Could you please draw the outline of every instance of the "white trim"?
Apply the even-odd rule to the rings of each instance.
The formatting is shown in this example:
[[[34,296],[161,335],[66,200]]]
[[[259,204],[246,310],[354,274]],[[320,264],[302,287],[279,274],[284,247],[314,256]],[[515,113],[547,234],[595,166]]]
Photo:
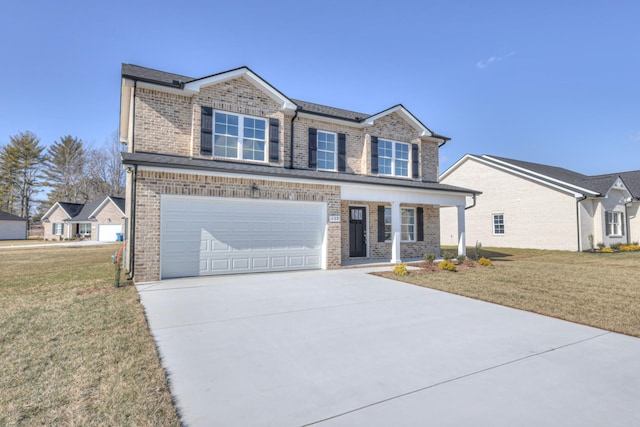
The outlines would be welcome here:
[[[201,88],[216,84],[239,77],[243,77],[274,100],[280,104],[280,111],[289,112],[293,113],[297,107],[295,103],[282,94],[270,84],[258,76],[246,67],[242,67],[238,69],[225,72],[193,81],[185,84],[183,91],[193,93],[199,93]]]
[[[88,215],[88,218],[95,218],[95,214],[104,207],[105,204],[110,201],[124,216],[125,214],[126,213],[122,211],[115,202],[110,196],[108,196],[104,198],[104,199],[98,206],[97,208]]]
[[[269,122],[266,118],[231,112],[224,110],[220,110],[214,109],[212,112],[212,149],[211,158],[216,159],[229,159],[238,160],[261,164],[267,164],[269,156]],[[215,117],[216,113],[224,114],[230,116],[235,116],[242,119],[238,121],[237,150],[237,157],[215,156],[215,150],[216,130],[215,132],[216,122]],[[264,148],[263,152],[264,156],[264,160],[247,159],[243,158],[244,134],[245,120],[247,118],[264,122],[264,131],[265,139],[263,140],[264,144]],[[260,141],[253,138],[251,138],[252,141]]]
[[[67,219],[71,219],[71,217],[67,212],[59,203],[60,202],[56,202],[42,217],[41,220],[49,219],[48,218],[49,214],[53,211],[56,206],[60,208],[64,213],[67,217]]]
[[[319,161],[319,156],[317,156],[316,161],[317,166],[316,169],[321,171],[325,171],[334,172],[338,171],[338,136],[336,132],[326,131],[317,128],[316,137],[316,153],[319,153],[321,151],[319,147],[319,133],[329,134],[334,136],[334,148],[333,157],[334,169],[328,169],[318,167]],[[324,152],[330,152],[327,150],[321,150]]]
[[[551,181],[565,185],[569,187],[577,189],[586,193],[590,193],[594,196],[600,194],[576,185],[568,183],[564,181],[553,178],[543,174],[538,173],[522,167],[516,166],[510,163],[496,159],[492,157],[487,155],[483,155],[483,158],[490,159],[490,160],[507,166],[515,169],[523,171],[535,176],[542,177]]]
[[[169,172],[183,174],[236,178],[243,178],[278,182],[299,183],[312,183],[318,185],[337,186],[341,187],[341,200],[359,200],[375,202],[387,202],[396,199],[403,203],[426,204],[446,206],[466,205],[466,196],[472,196],[472,193],[449,192],[445,190],[436,190],[421,188],[413,188],[361,183],[348,183],[330,180],[322,181],[310,178],[300,178],[278,177],[267,175],[248,175],[240,173],[195,170],[178,168],[150,166],[139,165],[138,171]]]
[[[412,158],[411,157],[412,151],[412,147],[411,143],[403,142],[385,138],[378,138],[378,175],[383,176],[409,178],[411,177]],[[380,158],[389,159],[389,157],[382,157],[380,154],[380,145],[381,141],[386,142],[390,142],[392,145],[391,170],[391,174],[380,173]],[[396,174],[396,170],[395,164],[396,160],[405,160],[403,159],[398,159],[396,155],[396,150],[398,145],[404,145],[408,146],[407,151],[407,175],[400,175]]]
[[[386,116],[397,112],[408,122],[415,128],[419,131],[419,137],[434,137],[430,130],[425,127],[418,119],[405,108],[401,105],[396,106],[371,116],[365,118],[364,123],[370,125],[374,125],[376,120],[380,119]]]
[[[526,173],[495,163],[484,158],[468,154],[467,154],[438,177],[440,182],[447,177],[446,176],[452,172],[455,168],[459,167],[462,163],[471,159],[475,160],[479,162],[513,174],[518,176],[527,178],[535,182],[542,184],[571,195],[576,198],[580,198],[585,196],[585,194],[576,192],[571,190],[549,182]],[[588,190],[584,190],[592,196],[596,196],[599,194]]]
[[[315,114],[306,112],[303,110],[298,112],[298,117],[317,121],[325,123],[329,123],[352,127],[359,129],[372,126],[370,124],[363,122],[350,121],[351,120],[332,117],[328,117],[323,115]]]

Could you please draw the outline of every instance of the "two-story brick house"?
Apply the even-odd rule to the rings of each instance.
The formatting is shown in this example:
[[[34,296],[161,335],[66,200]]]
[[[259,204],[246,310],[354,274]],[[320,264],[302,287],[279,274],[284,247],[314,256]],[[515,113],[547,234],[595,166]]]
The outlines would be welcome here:
[[[289,98],[245,66],[198,79],[126,64],[122,65],[120,136],[127,149],[122,155],[127,174],[127,246],[125,264],[136,281],[185,276],[338,267],[353,260],[384,260],[396,263],[428,253],[439,253],[440,237],[439,206],[458,206],[459,217],[459,249],[464,252],[464,197],[473,191],[438,183],[438,149],[450,139],[434,133],[400,104],[374,115],[348,111]]]

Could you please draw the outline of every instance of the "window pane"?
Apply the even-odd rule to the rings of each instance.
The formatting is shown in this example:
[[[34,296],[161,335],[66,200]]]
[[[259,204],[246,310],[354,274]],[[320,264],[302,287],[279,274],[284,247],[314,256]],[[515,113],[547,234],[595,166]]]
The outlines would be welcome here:
[[[319,131],[317,133],[317,169],[334,170],[336,169],[335,161],[336,153],[336,134],[320,131]]]
[[[378,163],[378,168],[379,174],[383,174],[390,175],[392,174],[391,159],[383,158],[379,158]]]
[[[415,210],[411,208],[402,208],[401,211],[401,240],[406,241],[411,241],[415,240]]]
[[[385,241],[389,241],[392,239],[391,232],[391,208],[389,207],[385,207],[384,215],[385,229]]]
[[[396,160],[395,163],[395,175],[398,176],[408,176],[408,161],[402,160]]]
[[[407,144],[400,143],[396,143],[396,158],[406,160],[408,160],[409,156],[409,145]]]

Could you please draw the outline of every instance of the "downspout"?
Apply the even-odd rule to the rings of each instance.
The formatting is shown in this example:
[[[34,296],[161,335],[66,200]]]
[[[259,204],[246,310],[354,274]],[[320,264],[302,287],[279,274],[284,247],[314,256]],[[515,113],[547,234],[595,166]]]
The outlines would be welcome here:
[[[587,196],[583,195],[581,199],[576,199],[576,216],[577,238],[577,252],[581,252],[582,251],[581,242],[581,226],[580,221],[579,206],[581,202],[587,199]]]
[[[630,204],[634,201],[632,196],[630,197],[628,202],[625,203],[625,213],[626,231],[626,235],[627,245],[631,244],[630,235],[631,237],[630,226],[630,222],[628,219],[629,217],[628,212],[628,208]]]
[[[472,208],[476,206],[476,195],[474,192],[473,197],[473,204],[471,206],[465,207],[465,211]]]
[[[291,121],[290,134],[290,162],[289,169],[294,169],[294,122],[297,117],[298,117],[298,113],[302,108],[299,106],[297,106],[294,115]]]
[[[135,269],[134,256],[135,258],[135,229],[136,209],[137,165],[133,165],[131,186],[132,184],[131,196],[131,210],[129,222],[130,231],[129,236],[129,255],[128,280],[133,280]],[[135,117],[136,97],[137,79],[134,83],[133,98],[132,130],[131,145],[131,152],[134,153],[135,129]]]

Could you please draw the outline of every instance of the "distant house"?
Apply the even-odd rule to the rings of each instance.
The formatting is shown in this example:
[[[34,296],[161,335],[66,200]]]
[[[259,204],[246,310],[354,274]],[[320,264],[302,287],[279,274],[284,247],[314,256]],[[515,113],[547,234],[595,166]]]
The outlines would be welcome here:
[[[118,241],[118,235],[124,232],[124,222],[125,198],[109,197],[82,204],[63,202],[56,202],[45,214],[42,219],[44,226],[44,238],[48,240],[58,240],[76,238],[80,238],[97,241]]]
[[[0,240],[19,240],[27,238],[27,220],[18,216],[2,211],[0,211]]]
[[[480,241],[483,246],[568,250],[577,251],[588,250],[599,243],[607,245],[640,241],[640,219],[638,215],[640,204],[640,171],[625,172],[594,176],[588,176],[563,168],[486,155],[475,155],[468,154],[439,176],[442,184],[461,186],[470,186],[482,192],[475,200],[469,196],[466,204],[469,208],[465,211],[467,240],[470,245]],[[441,211],[441,243],[451,245],[457,243],[456,228],[456,212],[444,207]]]

